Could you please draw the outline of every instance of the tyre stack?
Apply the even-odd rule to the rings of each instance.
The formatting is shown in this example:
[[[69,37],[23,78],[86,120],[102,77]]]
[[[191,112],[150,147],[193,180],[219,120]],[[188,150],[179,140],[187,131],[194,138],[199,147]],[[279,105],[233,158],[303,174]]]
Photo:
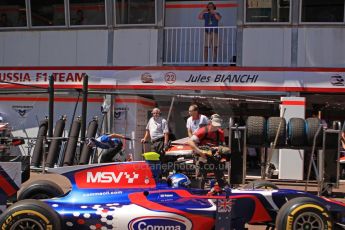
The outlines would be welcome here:
[[[311,160],[312,148],[315,142],[314,150],[322,148],[323,132],[322,127],[318,134],[317,132],[321,124],[320,118],[310,118],[306,119],[298,118],[292,118],[287,122],[283,117],[269,117],[266,122],[265,117],[259,117],[253,116],[248,118],[247,125],[247,146],[254,147],[281,148],[300,149],[304,149],[304,168],[307,169]],[[309,178],[314,179],[316,176],[313,169]],[[306,170],[303,178],[307,177]]]
[[[314,142],[314,138],[321,123],[321,121],[317,118],[310,118],[306,119],[298,118],[291,118],[287,123],[285,118],[279,117],[270,117],[266,120],[263,116],[249,116],[246,123],[247,131],[247,146],[254,147],[265,147],[286,148],[294,148],[298,149],[312,147]],[[322,128],[321,133],[320,131],[315,139],[316,147],[320,148],[322,145]]]

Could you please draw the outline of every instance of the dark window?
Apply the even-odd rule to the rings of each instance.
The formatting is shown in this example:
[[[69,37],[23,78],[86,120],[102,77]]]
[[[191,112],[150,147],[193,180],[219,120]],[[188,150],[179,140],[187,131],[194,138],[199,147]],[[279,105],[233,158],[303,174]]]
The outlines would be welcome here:
[[[247,0],[246,3],[246,22],[289,22],[290,8],[290,0]]]
[[[61,26],[65,25],[65,15],[64,0],[31,0],[31,14],[32,26]]]
[[[344,0],[303,0],[302,3],[302,22],[343,22],[344,20]]]
[[[0,27],[23,27],[27,26],[26,9],[25,0],[6,0],[8,1],[1,0],[0,3]]]
[[[70,24],[73,25],[105,25],[105,5],[104,0],[70,0]]]
[[[155,24],[155,0],[117,0],[115,1],[116,23],[119,24]]]

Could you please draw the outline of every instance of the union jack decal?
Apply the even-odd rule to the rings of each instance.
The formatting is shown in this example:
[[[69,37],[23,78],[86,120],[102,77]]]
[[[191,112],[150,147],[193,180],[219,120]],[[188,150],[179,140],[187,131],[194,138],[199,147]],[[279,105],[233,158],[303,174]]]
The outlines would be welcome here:
[[[233,203],[232,199],[221,199],[219,200],[218,201],[218,206],[217,204],[218,210],[218,212],[221,213],[227,213],[231,212]]]
[[[236,199],[232,199],[226,198],[228,199],[221,199],[217,200],[217,212],[216,217],[215,230],[221,230],[232,229],[231,225],[232,213],[232,208],[234,204],[235,200]]]

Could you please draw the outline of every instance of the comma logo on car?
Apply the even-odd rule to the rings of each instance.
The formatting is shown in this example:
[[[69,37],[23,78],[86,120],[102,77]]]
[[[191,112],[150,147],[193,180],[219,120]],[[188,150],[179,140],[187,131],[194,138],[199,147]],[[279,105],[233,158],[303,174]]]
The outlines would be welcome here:
[[[91,172],[87,172],[87,183],[120,183],[122,178],[124,178],[126,179],[128,184],[130,184],[134,183],[134,180],[139,178],[139,174],[133,172],[132,175],[126,172],[120,172],[117,174],[114,172],[97,172],[95,173]]]
[[[128,226],[128,229],[133,230],[185,230],[186,228],[186,224],[184,223],[185,221],[175,218],[153,216],[151,217],[144,217],[135,219],[130,222]]]
[[[345,81],[343,77],[339,75],[334,75],[330,77],[330,83],[334,86],[345,86]]]

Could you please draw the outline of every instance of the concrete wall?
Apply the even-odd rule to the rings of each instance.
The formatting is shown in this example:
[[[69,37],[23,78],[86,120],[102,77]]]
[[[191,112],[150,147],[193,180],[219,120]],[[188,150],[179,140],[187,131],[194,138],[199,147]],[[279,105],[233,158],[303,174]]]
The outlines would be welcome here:
[[[325,28],[306,27],[304,28],[298,28],[298,66],[315,67],[345,67],[345,27]]]
[[[38,31],[6,32],[1,32],[0,41],[0,65],[7,66],[57,66],[96,65],[106,65],[107,61],[107,30],[71,30],[69,31]]]
[[[157,29],[120,29],[115,31],[113,36],[108,35],[113,31],[101,30],[96,30],[40,31],[21,31],[1,32],[0,41],[0,66],[106,66],[110,64],[114,65],[129,66],[137,65],[141,66],[152,65],[157,65],[157,55],[158,33]]]
[[[331,28],[331,27],[326,28],[322,27],[301,27],[297,29],[298,35],[297,44],[294,44],[297,48],[297,58],[296,62],[298,67],[345,67],[345,29],[340,27]],[[292,28],[281,27],[257,28],[243,28],[243,49],[242,56],[243,66],[291,67],[291,48],[293,44],[292,38]]]
[[[243,66],[274,66],[281,67],[279,66],[289,67],[291,64],[291,28],[243,28],[243,51],[242,56]]]
[[[158,29],[120,29],[114,31],[114,49],[113,53],[114,63],[115,66],[153,66],[157,65]]]

